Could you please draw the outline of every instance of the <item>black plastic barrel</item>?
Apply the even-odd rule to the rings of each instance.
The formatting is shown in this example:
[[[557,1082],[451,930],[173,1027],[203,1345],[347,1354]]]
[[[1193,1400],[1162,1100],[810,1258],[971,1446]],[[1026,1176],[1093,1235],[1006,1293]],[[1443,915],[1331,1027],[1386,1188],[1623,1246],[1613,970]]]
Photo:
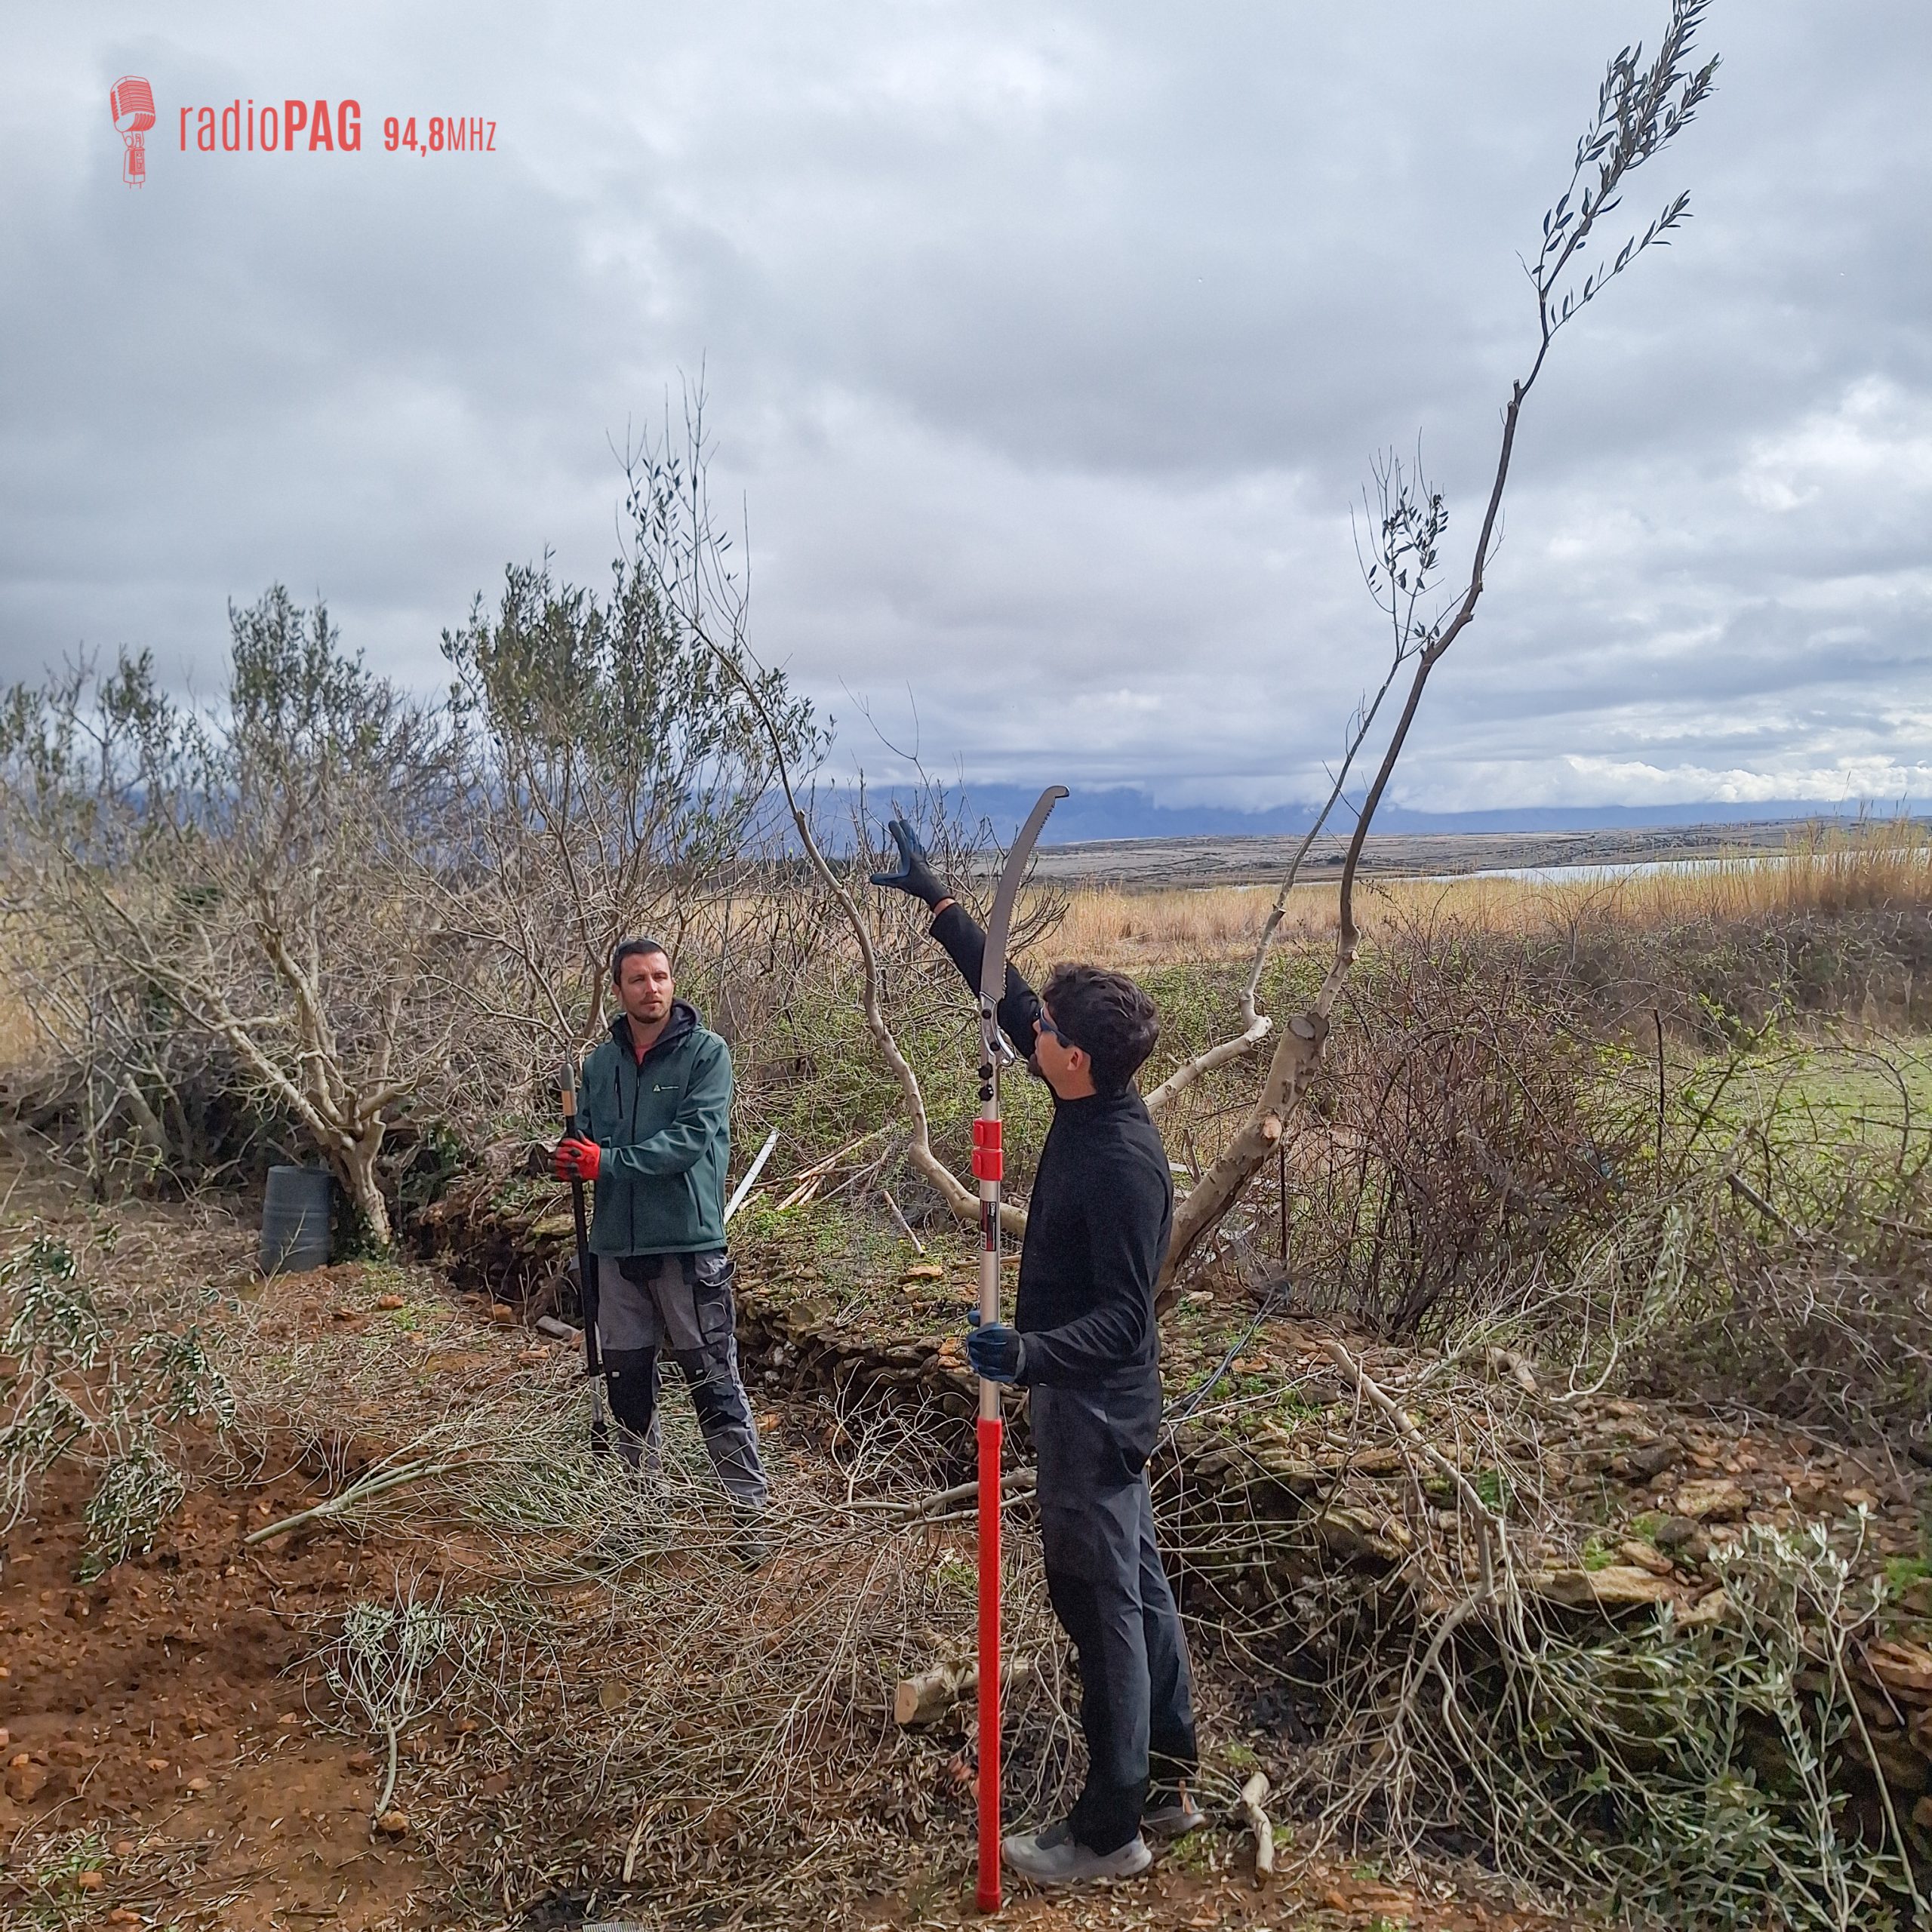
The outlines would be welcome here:
[[[327,1266],[330,1259],[330,1217],[332,1178],[327,1169],[278,1164],[269,1171],[263,1209],[259,1260],[264,1275],[308,1270]]]

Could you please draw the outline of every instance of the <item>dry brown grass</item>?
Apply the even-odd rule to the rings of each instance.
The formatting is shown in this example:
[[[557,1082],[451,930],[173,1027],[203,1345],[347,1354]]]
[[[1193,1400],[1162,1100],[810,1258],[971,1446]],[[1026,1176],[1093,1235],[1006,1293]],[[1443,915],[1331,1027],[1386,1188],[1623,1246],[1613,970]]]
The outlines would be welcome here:
[[[1572,878],[1549,879],[1474,875],[1463,878],[1373,878],[1362,881],[1357,916],[1368,935],[1446,916],[1480,929],[1515,932],[1564,931],[1585,924],[1620,924],[1637,929],[1863,910],[1932,907],[1932,848],[1922,827],[1901,820],[1812,835],[1778,853],[1737,852],[1711,860],[1668,863],[1654,872],[1617,875],[1580,868]],[[1044,949],[1054,958],[1081,958],[1122,967],[1238,957],[1252,949],[1275,897],[1269,887],[1223,887],[1131,892],[1115,887],[1078,888],[1069,895],[1066,916]],[[1299,884],[1291,895],[1282,940],[1327,939],[1335,931],[1338,885],[1329,878]]]
[[[0,983],[0,1066],[14,1067],[26,1063],[40,1048],[43,1038],[24,1000],[11,983]]]
[[[35,1020],[26,990],[28,983],[46,967],[48,947],[45,935],[36,932],[26,921],[0,922],[0,1067],[17,1069],[29,1064],[45,1049],[45,1035]]]

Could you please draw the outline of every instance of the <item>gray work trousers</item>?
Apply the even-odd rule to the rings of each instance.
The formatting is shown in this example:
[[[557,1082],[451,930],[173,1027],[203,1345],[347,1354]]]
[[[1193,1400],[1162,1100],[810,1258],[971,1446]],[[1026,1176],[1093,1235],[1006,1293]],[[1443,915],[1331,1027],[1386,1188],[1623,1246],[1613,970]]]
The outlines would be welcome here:
[[[657,1470],[660,1434],[657,1412],[662,1356],[667,1350],[689,1387],[703,1439],[718,1478],[735,1503],[761,1509],[769,1494],[751,1409],[740,1372],[736,1343],[732,1263],[721,1250],[703,1254],[633,1256],[606,1261],[599,1271],[598,1337],[619,1451],[634,1469]]]
[[[1137,1835],[1152,1778],[1167,1782],[1191,1775],[1198,1760],[1189,1658],[1174,1599],[1156,1547],[1146,1462],[1159,1426],[1161,1395],[1158,1380],[1150,1376],[1145,1387],[1108,1392],[1035,1386],[1029,1391],[1044,1564],[1050,1599],[1077,1653],[1081,1688],[1081,1718],[1088,1755],[1087,1779],[1068,1821],[1075,1841],[1103,1855],[1129,1843]]]

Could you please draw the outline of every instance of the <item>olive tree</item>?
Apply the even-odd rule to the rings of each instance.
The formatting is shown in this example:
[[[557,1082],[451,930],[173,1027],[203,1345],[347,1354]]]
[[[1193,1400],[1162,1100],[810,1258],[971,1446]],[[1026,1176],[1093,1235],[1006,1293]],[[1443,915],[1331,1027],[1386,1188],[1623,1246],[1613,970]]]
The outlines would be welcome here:
[[[649,931],[675,951],[697,921],[734,894],[758,889],[775,761],[808,761],[820,742],[810,706],[790,692],[783,673],[735,664],[701,644],[666,605],[648,576],[620,558],[607,597],[553,580],[548,565],[510,568],[494,614],[478,598],[466,626],[443,634],[443,651],[454,672],[451,712],[463,790],[466,860],[441,875],[439,915],[475,947],[478,967],[454,992],[478,1011],[512,1057],[498,1060],[498,1077],[532,1078],[592,1038],[602,1017],[602,988],[614,946],[625,934]]]
[[[0,808],[4,808],[11,952],[38,965],[23,985],[52,1033],[77,1054],[96,1003],[74,995],[81,975],[121,989],[122,1009],[158,1032],[186,1026],[217,1043],[238,1079],[313,1141],[380,1244],[392,1235],[377,1162],[399,1106],[443,1071],[453,1013],[441,992],[464,942],[447,928],[433,895],[398,887],[448,861],[455,792],[445,718],[345,651],[321,603],[305,611],[278,585],[248,608],[230,608],[228,678],[219,701],[197,707],[161,689],[150,654],[121,652],[110,669],[88,660],[8,692],[0,728]],[[138,1079],[128,1079],[122,1097],[152,1115]]]

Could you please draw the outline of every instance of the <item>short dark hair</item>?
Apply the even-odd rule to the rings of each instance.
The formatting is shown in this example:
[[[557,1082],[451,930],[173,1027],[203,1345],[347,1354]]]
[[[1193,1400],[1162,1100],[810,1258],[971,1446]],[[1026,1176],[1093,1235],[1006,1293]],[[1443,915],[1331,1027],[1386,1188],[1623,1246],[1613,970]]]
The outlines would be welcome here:
[[[628,958],[655,954],[668,955],[667,950],[661,943],[651,937],[639,936],[623,940],[615,949],[611,961],[611,973],[613,985],[620,984],[622,964]]]
[[[1066,962],[1054,968],[1041,989],[1041,998],[1051,1007],[1054,1023],[1089,1057],[1097,1091],[1109,1095],[1125,1091],[1158,1041],[1158,1011],[1149,995],[1124,976],[1087,964]]]

